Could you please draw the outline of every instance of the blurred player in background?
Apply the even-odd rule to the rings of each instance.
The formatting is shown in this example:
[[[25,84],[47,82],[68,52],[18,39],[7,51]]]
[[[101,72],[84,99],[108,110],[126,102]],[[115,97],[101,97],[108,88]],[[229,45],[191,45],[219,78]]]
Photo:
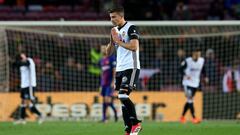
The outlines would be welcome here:
[[[192,57],[189,57],[184,60],[181,64],[181,71],[183,75],[183,80],[182,82],[187,100],[186,104],[184,106],[181,118],[180,117],[180,122],[183,123],[187,122],[186,121],[185,116],[186,112],[190,109],[191,114],[193,119],[192,118],[192,122],[196,124],[201,122],[200,121],[195,115],[195,112],[193,99],[196,92],[200,87],[201,73],[205,76],[206,74],[206,72],[204,66],[205,61],[203,57],[201,57],[201,53],[200,49],[196,48],[192,53]],[[205,77],[205,81],[208,82],[208,78],[206,77]]]
[[[101,46],[101,52],[103,56],[104,57],[100,60],[101,70],[102,68],[101,81],[101,94],[103,98],[103,111],[102,122],[106,122],[106,117],[107,107],[109,106],[113,109],[115,121],[116,123],[118,119],[117,114],[117,112],[114,106],[113,102],[114,82],[115,74],[115,70],[116,62],[115,57],[114,55],[110,56],[107,56],[106,53],[106,46]]]
[[[21,92],[20,96],[21,96],[20,115],[20,120],[16,121],[15,124],[24,124],[26,123],[25,118],[26,114],[26,110],[27,104],[30,109],[31,112],[36,114],[38,117],[39,123],[40,125],[43,121],[43,119],[40,112],[39,112],[35,106],[36,100],[35,95],[34,97],[34,92],[36,88],[36,75],[35,64],[32,58],[26,56],[26,54],[22,53],[18,55],[15,63],[15,67],[19,68],[20,72],[21,80],[20,89],[21,87]]]
[[[138,31],[134,25],[124,20],[124,9],[121,7],[117,7],[109,10],[111,21],[114,26],[111,31],[111,35],[110,42],[107,47],[107,56],[111,55],[116,47],[117,51],[116,50],[117,55],[116,72],[115,88],[118,92],[118,97],[122,104],[122,110],[124,123],[126,128],[125,129],[126,132],[125,135],[138,135],[142,128],[141,125],[141,121],[137,117],[135,107],[129,96],[132,90],[136,89],[136,84],[139,77],[140,70],[139,51],[139,36]]]

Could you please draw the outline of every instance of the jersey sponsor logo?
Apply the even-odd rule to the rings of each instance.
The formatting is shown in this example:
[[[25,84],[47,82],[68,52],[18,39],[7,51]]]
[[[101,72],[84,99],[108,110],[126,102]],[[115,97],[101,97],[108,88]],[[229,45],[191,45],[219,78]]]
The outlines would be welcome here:
[[[110,66],[106,65],[107,66],[102,66],[102,70],[104,71],[110,69]]]
[[[192,68],[189,70],[195,72],[193,71],[197,72],[195,71],[200,71],[202,69],[198,68]]]

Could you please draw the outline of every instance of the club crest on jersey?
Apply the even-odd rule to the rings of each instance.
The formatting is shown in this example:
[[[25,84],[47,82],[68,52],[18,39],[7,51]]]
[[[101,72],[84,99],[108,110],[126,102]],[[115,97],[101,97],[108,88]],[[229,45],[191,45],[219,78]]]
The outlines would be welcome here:
[[[127,34],[126,33],[124,30],[122,33],[122,37],[123,37]]]
[[[122,79],[123,84],[124,83],[127,82],[128,79],[125,75]]]

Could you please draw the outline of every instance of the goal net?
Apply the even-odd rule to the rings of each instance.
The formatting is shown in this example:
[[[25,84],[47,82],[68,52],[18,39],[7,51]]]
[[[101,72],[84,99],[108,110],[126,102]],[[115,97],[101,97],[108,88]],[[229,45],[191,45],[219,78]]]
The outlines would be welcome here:
[[[240,98],[239,94],[240,90],[240,23],[236,22],[134,22],[138,27],[140,34],[140,53],[141,71],[137,91],[139,94],[143,93],[147,102],[155,103],[155,98],[147,93],[159,93],[170,94],[166,97],[175,99],[175,93],[183,93],[181,83],[182,77],[178,70],[181,62],[184,58],[191,56],[192,50],[196,47],[201,48],[203,58],[205,58],[206,74],[209,79],[209,83],[201,82],[201,90],[202,96],[200,104],[201,114],[204,119],[235,119],[240,118]],[[19,74],[17,69],[12,66],[17,53],[24,52],[30,57],[32,57],[36,65],[37,75],[37,92],[49,95],[63,93],[80,93],[78,96],[72,98],[80,98],[94,102],[97,100],[100,83],[101,68],[98,63],[102,56],[100,52],[100,46],[108,43],[111,26],[110,22],[17,22],[0,24],[0,82],[1,94],[12,93],[17,93],[19,90]],[[180,101],[167,99],[166,101],[170,100],[180,112],[185,100],[181,101],[181,107],[176,104]],[[72,101],[71,97],[58,96],[56,101],[61,102],[67,100]],[[166,116],[157,115],[152,118],[167,117],[166,112],[161,113]],[[96,93],[90,96],[94,99],[87,99],[87,94]],[[83,114],[80,110],[77,116]],[[160,104],[162,99],[158,99]],[[164,109],[168,110],[168,105]],[[146,100],[141,99],[142,103]],[[147,111],[151,113],[152,109]],[[50,99],[45,101],[51,102]],[[73,102],[77,103],[77,100]]]

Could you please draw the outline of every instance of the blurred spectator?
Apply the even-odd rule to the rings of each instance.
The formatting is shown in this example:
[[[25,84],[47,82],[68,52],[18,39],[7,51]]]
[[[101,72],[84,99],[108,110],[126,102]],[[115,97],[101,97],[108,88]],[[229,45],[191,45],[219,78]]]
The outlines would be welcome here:
[[[234,91],[234,84],[235,86],[234,81],[234,76],[232,67],[228,66],[230,67],[226,67],[225,72],[224,74],[222,83],[223,87],[223,92],[225,93],[229,93]]]
[[[180,67],[181,63],[182,62],[184,61],[186,57],[186,53],[185,50],[184,50],[180,48],[180,49],[177,50],[177,53],[173,60],[172,67],[172,80],[175,82],[173,83],[181,86],[182,78],[183,77],[179,72],[179,71],[175,69],[179,69],[176,67]]]
[[[229,9],[235,8],[233,6],[240,4],[240,0],[225,0],[225,4],[224,2],[226,8]]]
[[[240,59],[238,58],[234,60],[234,68],[233,66],[234,70],[234,75],[235,87],[238,92],[240,92]]]
[[[0,0],[0,4],[4,6],[0,9],[3,14],[11,13],[14,17],[2,15],[5,17],[0,18],[0,20],[56,20],[62,19],[67,20],[108,20],[108,15],[106,14],[106,10],[113,6],[118,5],[123,5],[126,13],[126,17],[131,20],[190,20],[207,19],[214,20],[227,19],[231,20],[238,17],[239,19],[240,8],[239,4],[240,0],[211,0],[207,1],[189,0],[140,0],[92,0],[53,0]],[[132,7],[136,7],[142,10],[137,10]]]
[[[146,86],[148,90],[155,90],[157,91],[161,89],[165,83],[166,82],[165,78],[166,76],[166,72],[164,72],[170,69],[167,69],[167,64],[163,57],[163,51],[158,44],[156,44],[155,49],[156,49],[155,52],[155,57],[153,61],[152,59],[152,64],[150,65],[153,65],[153,68],[158,70],[158,72],[152,75],[148,80]]]
[[[159,72],[157,73],[152,76],[151,77],[148,81],[147,84],[147,89],[149,90],[160,91],[163,86],[164,82],[164,74],[161,72]]]
[[[56,80],[54,68],[52,63],[50,62],[46,62],[45,66],[43,68],[39,77],[38,83],[39,85],[39,90],[44,91],[56,90],[55,89],[55,80]]]
[[[98,45],[94,45],[91,49],[89,54],[90,56],[91,61],[92,62],[88,63],[88,73],[89,75],[88,80],[89,84],[88,88],[92,90],[99,88],[100,78],[101,70],[99,62],[102,57],[100,50],[100,46]]]
[[[223,16],[223,20],[235,20],[235,19],[230,12],[230,11],[225,9],[224,12]]]
[[[91,48],[90,53],[91,64],[89,65],[88,69],[89,73],[94,74],[92,75],[100,76],[101,70],[99,66],[99,62],[102,56],[100,52],[100,50],[99,46],[94,46],[94,48]]]
[[[211,2],[210,8],[208,14],[208,20],[223,20],[224,18],[224,1],[222,0],[215,0]]]
[[[218,84],[220,80],[220,65],[218,61],[216,60],[214,50],[212,49],[208,49],[206,52],[205,65],[206,75],[209,79],[209,85],[218,85]]]
[[[191,15],[187,5],[182,2],[179,2],[179,4],[178,2],[175,10],[173,14],[173,19],[176,20],[191,20]]]
[[[162,70],[164,63],[163,57],[163,53],[161,49],[158,48],[155,52],[155,56],[154,60],[150,61],[153,63],[150,65],[153,65],[153,68]]]
[[[60,73],[62,77],[62,80],[63,78],[61,85],[62,83],[62,88],[65,90],[77,90],[77,83],[78,85],[77,77],[78,77],[76,64],[74,59],[70,57],[66,59],[66,61],[64,66],[60,68]]]
[[[153,64],[152,64],[155,58],[155,52],[157,51],[155,47],[156,47],[154,43],[152,43],[152,39],[149,44],[149,42],[145,44],[148,44],[148,46],[140,46],[140,53],[141,51],[140,56],[141,66],[142,68],[146,68],[150,69],[148,68],[153,68]],[[143,42],[144,44],[144,41]]]
[[[152,14],[153,18],[151,19],[156,20],[168,20],[169,18],[169,17],[165,10],[166,10],[166,7],[164,7],[163,3],[162,3],[158,1],[158,3],[154,4],[154,6],[152,10]]]
[[[77,86],[78,90],[87,90],[89,86],[90,88],[92,84],[91,85],[91,81],[88,80],[88,79],[90,75],[87,74],[89,73],[85,70],[85,66],[83,64],[79,63],[76,64],[77,70],[77,83],[78,81]]]

